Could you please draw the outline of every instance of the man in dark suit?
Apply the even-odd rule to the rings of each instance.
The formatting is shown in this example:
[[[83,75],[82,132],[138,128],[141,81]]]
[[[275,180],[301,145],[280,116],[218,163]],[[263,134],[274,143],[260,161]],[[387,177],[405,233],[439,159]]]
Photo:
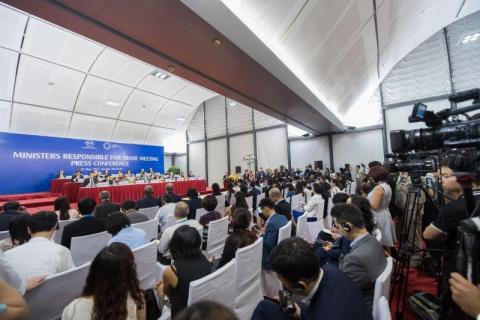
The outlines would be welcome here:
[[[273,188],[269,190],[269,197],[275,204],[275,209],[276,213],[280,214],[286,217],[288,219],[286,220],[291,220],[291,207],[290,203],[283,199],[281,191],[277,188]]]
[[[96,206],[94,212],[94,216],[98,218],[102,218],[106,219],[110,213],[120,211],[120,207],[118,204],[110,202],[110,195],[108,191],[100,191],[99,195],[101,202],[101,203]]]
[[[339,268],[349,276],[361,291],[370,310],[372,309],[375,284],[376,280],[386,267],[387,263],[383,248],[377,240],[367,232],[362,212],[354,204],[338,204],[332,207],[331,215],[342,236],[351,241],[350,246],[351,250],[342,257],[341,256]]]
[[[360,292],[351,279],[336,267],[328,264],[321,268],[310,245],[303,239],[292,237],[284,240],[271,251],[271,261],[272,267],[280,280],[286,292],[293,294],[299,299],[303,298],[299,304],[295,304],[295,314],[290,316],[276,303],[270,300],[263,300],[257,306],[252,316],[252,320],[273,319],[277,320],[298,319],[315,320],[313,319],[331,320],[342,319],[371,320],[372,316],[363,300]]]
[[[98,175],[96,175],[93,171],[91,172],[90,172],[88,177],[84,179],[83,183],[83,187],[87,187],[88,186],[92,187],[96,186],[99,181],[98,180]]]
[[[17,201],[8,201],[10,202],[6,202],[3,206],[3,212],[0,212],[0,231],[8,231],[9,229],[9,224],[10,222],[19,218],[22,217],[23,213],[19,212],[21,206],[19,202]]]
[[[139,209],[145,208],[156,207],[162,206],[161,205],[158,199],[154,198],[153,193],[153,188],[151,185],[147,185],[144,189],[144,194],[145,196],[141,199],[137,201],[136,207],[137,211]]]
[[[171,183],[167,183],[165,187],[166,191],[166,193],[170,195],[172,197],[173,201],[173,203],[176,203],[182,200],[180,196],[177,194],[173,192],[174,188],[174,185]]]
[[[86,198],[78,201],[78,208],[81,218],[76,221],[69,224],[65,226],[63,232],[61,242],[62,245],[70,249],[71,241],[72,237],[82,236],[96,233],[101,232],[106,230],[106,219],[100,219],[93,216],[93,212],[95,208],[96,204],[95,200],[90,198]]]
[[[72,176],[71,181],[74,182],[79,182],[79,180],[84,178],[80,171],[81,170],[76,170],[75,174],[73,175]]]
[[[196,217],[196,210],[200,208],[202,208],[202,202],[200,198],[198,197],[198,193],[197,189],[193,188],[191,188],[187,190],[187,196],[189,200],[186,201],[187,205],[189,206],[189,210],[188,219],[195,219]]]

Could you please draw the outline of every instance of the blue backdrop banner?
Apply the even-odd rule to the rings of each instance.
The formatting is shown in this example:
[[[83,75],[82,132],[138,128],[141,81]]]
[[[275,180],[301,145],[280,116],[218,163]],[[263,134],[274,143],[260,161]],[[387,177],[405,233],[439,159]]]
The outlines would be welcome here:
[[[163,147],[86,140],[6,133],[0,133],[0,194],[10,194],[49,191],[49,181],[55,177],[62,168],[66,175],[72,175],[78,168],[84,175],[94,169],[101,170],[109,169],[112,174],[121,169],[124,173],[129,169],[136,173],[143,169],[147,171],[151,168],[157,172],[164,173],[164,151]]]

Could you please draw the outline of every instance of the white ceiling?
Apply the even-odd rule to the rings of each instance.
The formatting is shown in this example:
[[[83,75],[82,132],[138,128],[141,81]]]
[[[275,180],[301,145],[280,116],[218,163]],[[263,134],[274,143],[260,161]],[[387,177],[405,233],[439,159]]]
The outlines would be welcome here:
[[[364,112],[369,106],[368,101],[378,86],[395,64],[421,43],[450,23],[480,9],[480,1],[476,0],[296,0],[212,0],[205,2],[181,0],[185,4],[222,33],[315,108],[338,127],[355,124],[358,120],[358,116],[363,114],[371,116],[372,112]],[[370,119],[361,119],[364,125]]]
[[[159,69],[100,44],[0,3],[0,78],[0,130],[10,132],[144,144],[165,145],[167,152],[185,152],[185,130],[198,105],[217,94],[173,75],[164,80],[150,74]]]

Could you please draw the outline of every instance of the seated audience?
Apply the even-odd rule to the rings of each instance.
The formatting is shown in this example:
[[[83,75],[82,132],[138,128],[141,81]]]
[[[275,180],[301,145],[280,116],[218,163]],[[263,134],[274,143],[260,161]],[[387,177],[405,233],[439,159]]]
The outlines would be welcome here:
[[[151,185],[147,185],[144,189],[144,197],[141,199],[137,201],[136,208],[137,210],[140,209],[144,208],[157,207],[161,205],[158,199],[155,198],[153,194],[153,188]]]
[[[264,300],[258,304],[252,316],[252,320],[264,320],[310,319],[335,320],[339,319],[371,320],[372,316],[361,296],[360,292],[348,277],[336,267],[327,265],[321,268],[312,250],[307,242],[299,238],[292,237],[284,240],[272,251],[271,256],[272,268],[277,275],[286,291],[302,299],[299,305],[295,303],[296,311],[293,317],[288,316],[278,303],[268,300]]]
[[[175,319],[178,320],[198,320],[202,319],[209,320],[238,320],[237,316],[233,312],[233,311],[226,307],[221,304],[211,301],[205,300],[193,304],[186,309],[181,312]]]
[[[72,258],[70,251],[66,248],[52,241],[51,240],[58,224],[58,218],[54,212],[42,211],[32,215],[28,219],[28,228],[31,238],[28,242],[20,246],[14,248],[6,252],[5,255],[8,261],[23,279],[36,276],[47,276],[65,271],[75,267]]]
[[[11,221],[9,225],[9,233],[10,237],[7,238],[0,241],[0,250],[4,252],[22,244],[28,242],[31,237],[28,231],[28,215],[23,215],[19,218]]]
[[[172,226],[165,229],[161,236],[158,246],[158,250],[165,258],[169,259],[170,255],[169,248],[171,239],[176,229],[183,225],[187,225],[197,229],[203,228],[196,220],[187,218],[189,213],[189,208],[187,204],[183,202],[180,202],[175,205],[174,216],[176,220],[176,224]]]
[[[311,217],[316,218],[319,220],[317,221],[322,221],[323,215],[323,209],[324,203],[325,203],[323,199],[322,194],[324,191],[323,187],[319,184],[314,182],[313,187],[313,194],[308,201],[303,207],[304,211],[305,209],[305,214],[307,214],[307,217]]]
[[[264,228],[263,239],[262,264],[262,286],[264,295],[268,297],[273,297],[277,295],[279,290],[278,281],[272,269],[270,258],[270,254],[273,248],[277,245],[279,232],[279,229],[288,223],[287,219],[284,215],[278,214],[275,210],[275,205],[272,199],[265,198],[260,201],[259,205],[263,217],[260,217],[266,224]]]
[[[218,183],[213,183],[211,189],[212,187],[212,195],[215,196],[222,195],[220,187]]]
[[[233,213],[232,217],[232,221],[230,225],[233,232],[226,238],[225,244],[222,256],[218,267],[220,268],[226,264],[234,258],[236,253],[237,249],[245,247],[253,243],[257,240],[257,236],[254,232],[249,229],[251,223],[252,217],[248,209],[242,208],[237,208]]]
[[[16,219],[22,216],[23,214],[20,210],[21,206],[19,202],[17,201],[8,201],[10,202],[6,202],[3,206],[3,212],[0,212],[0,231],[7,231],[9,226],[9,224],[11,221]]]
[[[155,218],[159,220],[159,224],[162,232],[165,230],[167,223],[167,217],[169,216],[173,216],[174,214],[175,205],[173,197],[169,194],[164,194],[161,199],[162,199],[162,207],[160,207],[156,214]]]
[[[25,278],[21,278],[17,272],[7,260],[4,253],[0,250],[0,279],[4,280],[9,285],[15,289],[22,295],[28,290],[32,289],[44,282],[45,276],[39,276],[23,279]]]
[[[96,204],[95,200],[90,198],[86,198],[78,201],[78,208],[80,215],[79,219],[65,226],[63,232],[61,242],[62,245],[70,249],[71,241],[72,237],[76,237],[88,235],[104,231],[106,230],[106,220],[97,218],[93,216],[93,212],[95,208]]]
[[[59,220],[64,220],[77,219],[79,215],[78,211],[75,209],[70,208],[70,204],[67,198],[65,197],[58,197],[54,202],[54,210],[55,212],[59,218]]]
[[[206,197],[201,200],[202,206],[205,210],[207,213],[200,218],[200,224],[204,226],[204,227],[208,227],[208,224],[212,221],[217,220],[222,218],[221,214],[214,209],[218,206],[218,202],[215,196],[211,195],[207,195]]]
[[[95,208],[93,215],[97,218],[101,218],[106,219],[110,213],[120,211],[120,207],[118,204],[110,202],[110,195],[109,191],[101,191],[99,194],[100,202]]]
[[[120,242],[128,245],[130,249],[134,249],[148,243],[147,234],[143,229],[136,228],[132,226],[130,220],[124,213],[120,212],[115,212],[110,214],[107,220],[106,228],[108,233],[112,234],[112,238],[109,240],[108,245],[112,244],[114,242]]]
[[[134,209],[136,205],[135,202],[131,200],[127,200],[122,203],[121,207],[121,211],[126,215],[132,224],[148,221],[148,217],[144,214]]]
[[[142,291],[140,288],[135,267],[134,257],[130,249],[124,243],[113,243],[100,251],[92,262],[81,296],[73,301],[63,310],[62,318],[64,320],[103,319],[133,319],[146,320],[145,302]]]
[[[159,295],[164,294],[168,296],[171,302],[171,311],[172,319],[174,319],[178,313],[187,307],[189,288],[190,282],[204,277],[210,273],[212,265],[203,254],[200,249],[201,243],[201,239],[197,230],[187,225],[183,225],[175,230],[171,239],[170,246],[170,250],[173,262],[171,266],[166,267],[163,276],[163,284],[156,288]]]
[[[275,206],[275,212],[286,217],[288,219],[286,220],[291,220],[291,205],[284,199],[283,198],[280,189],[276,188],[271,188],[269,191],[269,198],[274,202]]]
[[[23,297],[12,287],[2,279],[0,279],[0,302],[1,300],[0,309],[0,319],[4,320],[18,320],[27,319],[28,311],[28,307]]]
[[[347,203],[350,203],[356,206],[361,210],[365,224],[365,227],[370,234],[374,234],[373,233],[375,229],[375,221],[372,214],[371,209],[370,202],[364,197],[357,195],[350,195],[349,200],[348,198]]]
[[[188,199],[186,202],[189,207],[189,212],[188,219],[195,219],[196,217],[196,210],[202,208],[201,201],[201,200],[198,196],[198,192],[196,188],[191,188],[187,190],[187,195]]]
[[[348,200],[350,196],[349,194],[343,192],[339,192],[332,197],[332,201],[333,205],[340,203],[347,203]]]
[[[385,268],[387,263],[383,248],[377,240],[372,236],[366,230],[362,212],[355,205],[349,204],[337,204],[332,209],[331,213],[335,223],[339,230],[340,234],[351,241],[351,250],[342,257],[339,265],[340,269],[350,277],[361,291],[370,310],[372,310],[375,281]]]
[[[233,212],[237,209],[240,208],[244,208],[248,210],[249,208],[247,201],[246,203],[245,194],[242,192],[238,192],[234,194],[235,201],[234,204],[227,208],[225,212],[225,216],[231,217]]]
[[[166,191],[166,193],[170,195],[172,198],[174,203],[180,202],[181,201],[181,197],[177,194],[173,192],[174,188],[174,185],[171,183],[167,183],[165,187]]]

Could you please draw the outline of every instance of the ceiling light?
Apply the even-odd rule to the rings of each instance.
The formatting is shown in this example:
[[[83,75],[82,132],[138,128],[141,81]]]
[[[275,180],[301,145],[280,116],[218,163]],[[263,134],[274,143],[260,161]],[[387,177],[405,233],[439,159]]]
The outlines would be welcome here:
[[[177,120],[180,121],[184,121],[187,119],[184,117],[178,117]]]
[[[461,42],[464,44],[478,40],[480,37],[480,32],[472,34],[470,34],[465,36]]]
[[[213,39],[212,43],[214,47],[219,47],[221,45],[221,41],[218,39]]]
[[[151,74],[156,77],[161,79],[165,80],[170,77],[169,75],[162,72],[158,70],[154,71]]]
[[[106,100],[108,101],[105,101],[105,105],[115,107],[119,106],[119,103],[115,101],[110,100]]]
[[[237,103],[232,101],[232,102],[229,103],[229,106],[232,107],[236,106],[237,104]]]
[[[53,86],[55,83],[51,81],[47,83],[49,84],[47,85]]]

